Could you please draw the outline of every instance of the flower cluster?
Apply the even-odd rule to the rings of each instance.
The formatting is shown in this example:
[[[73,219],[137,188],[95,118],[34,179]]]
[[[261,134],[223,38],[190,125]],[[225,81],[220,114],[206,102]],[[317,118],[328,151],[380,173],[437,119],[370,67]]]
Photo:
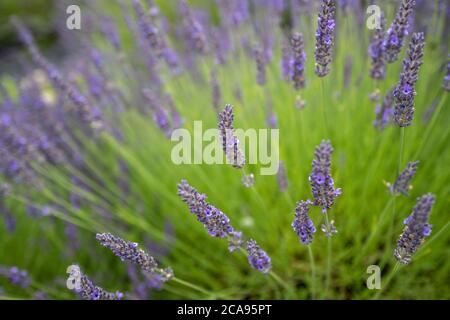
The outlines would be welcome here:
[[[294,230],[300,238],[301,243],[306,245],[311,243],[313,239],[313,236],[316,231],[316,229],[312,221],[308,215],[309,210],[312,202],[308,200],[306,201],[298,201],[295,211],[295,218],[291,225]]]
[[[243,241],[243,237],[242,232],[236,230],[231,226],[229,218],[222,212],[207,202],[205,194],[200,194],[196,189],[189,185],[186,180],[182,180],[178,185],[178,194],[183,201],[189,206],[190,212],[196,215],[198,221],[201,222],[208,231],[211,236],[221,238],[228,237],[229,250],[232,252],[242,249],[246,246],[248,257],[248,261],[252,267],[264,273],[269,272],[271,268],[270,263],[270,259],[266,253],[260,248],[254,240]]]
[[[370,75],[373,79],[380,80],[384,79],[386,75],[385,48],[383,44],[386,25],[386,20],[383,14],[381,14],[380,19],[380,28],[376,29],[373,36],[372,41],[369,47],[369,54],[371,58],[372,62],[372,66],[370,71]]]
[[[78,266],[75,266],[76,273],[71,271],[69,275],[68,282],[70,282],[70,287],[74,289],[84,300],[122,300],[124,295],[121,292],[117,291],[114,293],[109,292],[94,284],[85,274],[81,273]]]
[[[394,95],[394,91],[395,87],[393,89],[389,90],[384,99],[381,105],[378,104],[375,109],[376,117],[373,123],[374,127],[380,130],[383,130],[387,125],[393,121],[393,111]]]
[[[324,77],[329,73],[330,69],[330,64],[332,60],[332,52],[334,40],[335,26],[335,15],[336,7],[335,0],[322,0],[321,5],[320,11],[318,17],[318,25],[316,33],[316,41],[315,54],[316,64],[315,73],[320,77]]]
[[[415,4],[415,0],[402,0],[398,11],[393,21],[386,34],[383,44],[385,52],[386,61],[389,63],[396,61],[401,50],[403,45],[404,39],[408,32],[408,27],[410,16],[412,15]]]
[[[314,200],[312,204],[322,207],[323,212],[331,208],[334,203],[334,199],[341,194],[341,188],[334,188],[334,182],[331,176],[331,156],[333,149],[329,141],[322,141],[315,151],[315,157],[312,163],[312,171],[309,177]]]
[[[31,279],[27,271],[23,270],[20,269],[15,266],[11,267],[4,267],[0,266],[0,276],[2,276],[8,278],[8,279],[12,285],[19,286],[23,288],[28,288],[31,283]]]
[[[96,238],[101,245],[109,249],[118,257],[123,261],[129,262],[139,266],[146,274],[155,274],[164,276],[164,280],[167,281],[171,279],[174,275],[172,270],[169,268],[164,269],[160,269],[155,259],[143,250],[139,248],[137,243],[132,242],[124,240],[109,233],[103,233],[98,235],[97,233]]]
[[[412,179],[417,170],[418,165],[420,161],[416,161],[414,162],[409,162],[406,167],[399,175],[396,180],[394,184],[388,184],[388,187],[391,193],[394,195],[402,194],[408,196],[408,193],[411,188],[410,182]]]
[[[191,212],[196,215],[198,221],[202,223],[208,231],[208,234],[214,237],[223,238],[229,235],[234,230],[230,223],[230,219],[225,214],[215,207],[206,202],[206,195],[198,193],[196,189],[189,185],[186,180],[182,180],[178,185],[178,194],[185,203],[188,204]]]
[[[424,41],[424,33],[413,33],[407,56],[403,62],[403,70],[398,84],[394,91],[395,100],[394,119],[397,124],[401,127],[410,126],[414,113],[414,98],[416,94],[415,88],[415,84],[418,78],[418,73],[419,69],[422,64]]]
[[[269,273],[271,270],[271,260],[267,253],[259,247],[255,240],[251,239],[246,242],[246,248],[248,255],[248,261],[251,266],[255,269],[265,274]]]
[[[403,232],[397,242],[397,246],[394,251],[394,256],[401,264],[410,264],[412,256],[423,242],[424,238],[430,235],[432,226],[428,222],[428,218],[435,201],[435,196],[430,193],[418,198],[412,213],[403,222],[405,226]]]
[[[303,35],[299,33],[294,33],[291,37],[291,44],[293,55],[292,76],[292,80],[294,84],[294,89],[298,90],[304,87],[305,83],[304,71],[305,65],[306,55],[304,51],[304,46]]]
[[[239,142],[237,138],[234,134],[233,121],[234,121],[233,108],[231,105],[227,104],[224,109],[219,114],[218,128],[220,132],[220,137],[223,149],[226,155],[228,160],[234,168],[240,169],[244,166],[245,162],[245,157],[242,153],[238,146]]]

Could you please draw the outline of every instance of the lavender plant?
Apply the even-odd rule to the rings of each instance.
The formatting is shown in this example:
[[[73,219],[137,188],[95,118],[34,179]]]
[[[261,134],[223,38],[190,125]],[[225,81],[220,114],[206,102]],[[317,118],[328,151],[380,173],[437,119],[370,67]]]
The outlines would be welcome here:
[[[12,47],[14,65],[0,53],[0,256],[2,264],[20,266],[33,274],[33,282],[28,274],[10,267],[0,267],[1,298],[72,299],[60,276],[64,267],[76,260],[107,287],[118,288],[125,294],[104,291],[82,273],[79,297],[86,299],[279,299],[361,299],[373,297],[359,277],[362,265],[376,264],[395,271],[382,286],[390,289],[373,295],[391,299],[410,297],[443,299],[450,296],[444,280],[450,266],[445,259],[448,219],[444,214],[445,202],[435,202],[434,231],[425,260],[417,258],[416,267],[400,273],[390,264],[409,262],[431,230],[427,219],[435,197],[430,195],[420,198],[411,216],[405,220],[405,229],[394,250],[398,217],[411,198],[395,197],[432,190],[439,198],[444,197],[449,174],[447,167],[448,105],[446,59],[448,50],[442,7],[429,3],[402,0],[391,27],[385,32],[385,18],[374,34],[365,27],[365,10],[359,1],[163,1],[159,0],[99,1],[82,7],[82,30],[68,30],[64,24],[67,15],[61,1],[56,2],[58,16],[51,19],[58,27],[44,35],[23,15],[12,20],[26,51]],[[190,130],[194,121],[203,121],[203,128],[219,127],[221,144],[228,163],[241,171],[242,178],[221,165],[188,164],[192,155],[201,155],[208,143]],[[237,124],[263,135],[266,129],[280,129],[279,151],[269,154],[257,153],[258,164],[246,160],[237,137]],[[181,134],[192,148],[183,149],[183,164],[171,160],[175,135]],[[311,173],[308,165],[309,151],[322,139],[330,138],[337,147],[331,176],[331,143],[325,139],[316,148]],[[399,80],[395,64],[410,33],[412,37]],[[256,169],[280,161],[277,176],[259,176]],[[95,245],[92,235],[125,263],[109,263],[110,253]],[[228,210],[226,215],[186,181],[208,191],[211,200]],[[397,133],[390,123],[401,125],[400,153],[392,152]],[[386,193],[382,184],[398,165],[397,178]],[[421,161],[421,174],[416,176],[417,162],[410,162],[402,172],[404,155]],[[410,125],[414,114],[427,120],[409,127],[407,144],[403,126]],[[389,20],[393,8],[391,3],[378,4]],[[334,204],[342,189],[334,187],[334,177],[346,191],[338,205]],[[316,236],[316,217],[327,239]],[[337,231],[331,216],[339,217],[339,236],[332,237]],[[209,241],[197,221],[201,222],[209,236],[225,241]],[[141,239],[150,254],[129,239]],[[183,201],[196,219],[187,219]],[[427,35],[427,55],[423,55],[424,31]],[[270,146],[273,142],[258,141],[258,148]],[[371,101],[377,103],[374,122]],[[314,52],[315,63],[305,58]],[[180,202],[173,189],[177,182]],[[416,80],[421,67],[421,82]],[[59,48],[54,54],[52,42]],[[414,175],[414,189],[409,188]]]

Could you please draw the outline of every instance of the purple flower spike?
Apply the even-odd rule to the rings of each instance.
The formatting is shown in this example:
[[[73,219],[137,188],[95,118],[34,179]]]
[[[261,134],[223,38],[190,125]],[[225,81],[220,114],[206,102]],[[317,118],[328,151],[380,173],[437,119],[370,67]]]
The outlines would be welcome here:
[[[424,41],[424,33],[413,33],[407,56],[403,61],[403,72],[401,73],[399,82],[394,91],[395,102],[394,117],[395,122],[401,127],[410,126],[413,119],[414,113],[414,100],[416,93],[414,88],[416,81],[417,83],[419,69],[422,64]]]
[[[19,286],[23,288],[28,288],[31,283],[31,279],[27,271],[23,270],[20,269],[15,266],[11,267],[4,267],[0,266],[0,276],[2,276],[7,277],[11,284],[15,286]]]
[[[233,108],[231,105],[227,104],[222,112],[219,113],[219,119],[218,128],[219,128],[222,147],[226,155],[228,160],[234,168],[241,169],[245,164],[245,157],[242,153],[238,146],[239,142],[237,138],[234,134],[233,125],[234,117],[233,112]]]
[[[408,196],[408,192],[411,188],[410,182],[412,179],[417,170],[418,165],[420,161],[416,161],[414,162],[409,162],[406,167],[399,175],[396,180],[394,184],[392,185],[389,184],[389,188],[390,192],[394,195],[402,194],[406,196]]]
[[[387,31],[386,36],[383,42],[386,60],[388,63],[392,63],[396,61],[400,52],[402,48],[405,36],[408,34],[408,28],[410,16],[412,15],[415,4],[415,0],[402,0],[398,11],[390,27]]]
[[[381,105],[377,105],[375,110],[376,116],[375,120],[374,121],[374,127],[380,130],[382,130],[390,123],[392,123],[393,119],[393,113],[394,93],[394,89],[396,88],[392,88],[386,95]]]
[[[299,237],[301,243],[306,245],[311,243],[313,239],[313,234],[317,231],[312,221],[309,217],[308,214],[310,207],[313,203],[308,200],[306,201],[298,201],[295,211],[295,218],[291,225],[292,227]]]
[[[73,274],[71,273],[69,276],[69,280],[73,281],[75,277],[79,277],[79,288],[75,288],[75,291],[80,295],[82,299],[87,300],[121,300],[124,294],[118,291],[114,293],[108,292],[100,287],[95,285],[87,276],[81,273]]]
[[[380,80],[385,79],[386,74],[385,49],[383,43],[386,25],[386,20],[383,14],[381,14],[380,21],[380,27],[375,30],[372,40],[372,42],[369,47],[369,52],[372,62],[372,67],[370,71],[370,75],[373,79]]]
[[[267,253],[261,249],[255,240],[251,239],[247,241],[246,249],[248,254],[248,261],[251,266],[255,269],[265,274],[269,273],[271,270],[271,260]]]
[[[317,206],[321,206],[324,211],[330,209],[334,203],[334,199],[342,193],[340,188],[334,189],[334,182],[331,176],[331,155],[333,151],[332,147],[329,141],[322,141],[315,151],[315,157],[312,163],[312,171],[309,177],[310,182],[314,199],[313,204]]]
[[[304,70],[305,66],[306,55],[304,51],[304,46],[303,35],[299,33],[294,33],[291,38],[291,44],[293,55],[292,78],[294,84],[294,88],[297,90],[304,88],[305,84]]]
[[[316,33],[316,41],[315,54],[316,64],[315,73],[320,77],[324,77],[329,73],[330,69],[330,65],[332,58],[332,53],[334,40],[335,28],[335,17],[336,5],[335,0],[322,0],[321,5],[320,11],[318,17],[318,25]]]
[[[178,194],[185,203],[189,205],[190,212],[196,215],[198,221],[202,223],[207,230],[209,235],[214,237],[223,238],[231,234],[234,230],[230,223],[230,219],[222,212],[218,209],[207,202],[205,194],[200,194],[196,189],[189,185],[186,180],[182,180],[178,185]]]
[[[411,215],[406,218],[404,222],[405,226],[403,232],[397,242],[397,246],[394,251],[394,256],[401,264],[408,264],[412,261],[412,256],[417,250],[423,242],[425,237],[430,236],[432,226],[428,222],[428,218],[435,201],[435,196],[430,193],[418,198],[415,206]]]

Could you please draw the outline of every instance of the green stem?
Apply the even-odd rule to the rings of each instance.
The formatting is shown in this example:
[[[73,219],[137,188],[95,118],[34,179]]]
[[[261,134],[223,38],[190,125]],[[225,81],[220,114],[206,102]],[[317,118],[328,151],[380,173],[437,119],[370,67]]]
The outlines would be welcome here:
[[[315,278],[316,278],[315,273],[316,275],[315,264],[312,248],[310,243],[307,247],[308,247],[309,256],[310,260],[311,268],[311,295],[312,299],[315,299],[316,295]]]
[[[325,292],[327,296],[329,295],[329,291],[331,279],[331,275],[332,255],[332,244],[331,239],[332,235],[330,233],[327,237],[327,260],[326,273]],[[328,230],[331,231],[330,225],[329,222],[328,213],[329,212],[325,211],[325,219],[326,225]]]
[[[217,295],[201,287],[184,280],[180,279],[176,277],[174,277],[170,280],[172,281],[183,285],[190,288],[208,295],[212,297],[216,297]]]
[[[399,153],[398,170],[398,174],[400,174],[402,166],[403,155],[404,151],[405,141],[405,127],[401,127],[400,132],[400,148]]]
[[[388,275],[385,283],[373,298],[373,300],[377,300],[383,292],[384,290],[389,284],[394,276],[398,271],[401,267],[400,263],[397,261],[394,267]]]
[[[288,291],[291,291],[291,289],[287,283],[278,276],[275,272],[271,271],[269,274],[273,279],[285,289]]]
[[[321,109],[322,113],[324,130],[325,138],[328,138],[328,126],[325,108],[325,89],[324,78],[321,78],[320,84],[321,82],[322,100],[322,104]]]

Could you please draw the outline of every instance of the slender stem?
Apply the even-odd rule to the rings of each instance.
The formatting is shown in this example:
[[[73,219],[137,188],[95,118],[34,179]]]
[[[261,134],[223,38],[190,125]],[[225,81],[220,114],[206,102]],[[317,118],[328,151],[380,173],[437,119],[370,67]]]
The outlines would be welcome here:
[[[191,283],[187,281],[185,281],[176,277],[172,277],[171,281],[176,282],[190,288],[200,292],[204,293],[213,297],[214,297],[218,296],[216,294],[205,289],[201,287]]]
[[[287,283],[278,276],[275,272],[271,271],[269,274],[273,279],[285,289],[288,291],[291,291],[291,289]]]
[[[394,197],[391,197],[387,203],[382,211],[378,220],[375,225],[374,229],[371,233],[369,237],[361,251],[361,253],[356,260],[358,260],[362,258],[366,252],[372,245],[374,240],[378,234],[379,231],[384,224],[384,221],[389,208],[394,201]]]
[[[322,100],[321,110],[322,112],[323,122],[325,138],[328,138],[328,126],[325,108],[325,89],[324,78],[321,78],[320,84],[321,82]]]
[[[307,247],[308,247],[309,256],[310,260],[311,268],[311,295],[312,299],[315,299],[316,293],[315,281],[316,275],[315,264],[314,257],[311,245],[310,243]]]
[[[400,148],[399,153],[398,170],[398,175],[401,171],[401,169],[403,157],[405,142],[405,127],[401,127],[400,130]]]
[[[332,246],[331,237],[332,237],[330,224],[329,223],[328,213],[329,212],[325,211],[325,220],[327,228],[330,233],[327,237],[327,258],[326,277],[325,288],[325,292],[328,296],[331,279],[331,274],[332,254]]]
[[[384,290],[389,284],[394,276],[398,271],[401,267],[400,263],[397,261],[394,267],[388,275],[386,279],[385,283],[373,298],[373,300],[377,300],[383,292]]]

